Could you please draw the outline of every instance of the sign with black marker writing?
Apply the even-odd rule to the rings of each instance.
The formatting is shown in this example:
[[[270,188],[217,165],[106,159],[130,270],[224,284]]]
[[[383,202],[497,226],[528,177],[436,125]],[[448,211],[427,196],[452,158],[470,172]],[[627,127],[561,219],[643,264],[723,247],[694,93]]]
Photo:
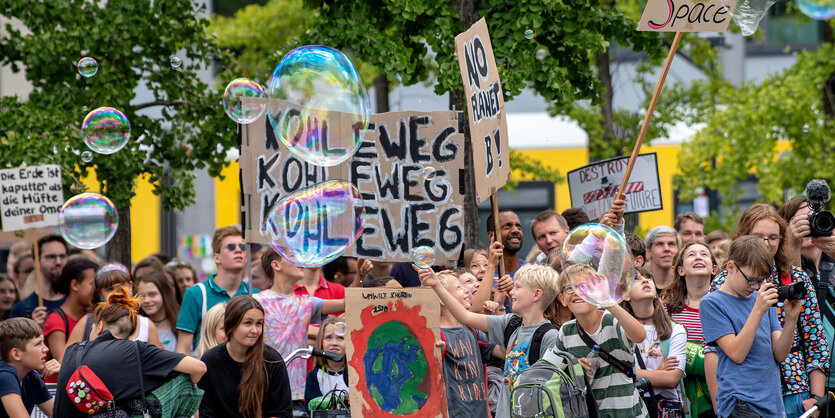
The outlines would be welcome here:
[[[601,161],[570,171],[567,175],[572,207],[582,208],[588,215],[590,219],[598,219],[609,210],[622,181],[629,161],[629,156],[624,156]],[[639,154],[624,192],[627,203],[625,213],[634,213],[659,210],[663,209],[659,179],[656,153]]]
[[[53,226],[58,225],[60,210],[64,203],[60,165],[40,165],[34,166],[0,170],[0,206],[3,230],[10,231]]]
[[[483,17],[467,30],[455,37],[456,48],[469,116],[476,184],[477,201],[484,201],[506,184],[510,177],[508,134],[503,92],[486,22]]]
[[[313,165],[292,154],[276,137],[266,116],[243,127],[240,163],[246,237],[249,242],[269,244],[271,235],[261,231],[264,221],[282,197],[328,180],[346,180],[357,187],[364,208],[362,233],[346,254],[378,261],[412,261],[411,251],[421,245],[435,248],[436,263],[441,264],[458,258],[463,247],[464,231],[464,191],[460,180],[464,166],[464,137],[461,127],[451,111],[433,112],[396,112],[372,115],[367,130],[357,131],[359,146],[351,159],[339,165],[324,167]],[[333,239],[333,235],[310,233],[311,239]]]
[[[731,12],[737,0],[648,0],[639,24],[637,30],[642,31],[671,32],[726,32],[731,19]]]

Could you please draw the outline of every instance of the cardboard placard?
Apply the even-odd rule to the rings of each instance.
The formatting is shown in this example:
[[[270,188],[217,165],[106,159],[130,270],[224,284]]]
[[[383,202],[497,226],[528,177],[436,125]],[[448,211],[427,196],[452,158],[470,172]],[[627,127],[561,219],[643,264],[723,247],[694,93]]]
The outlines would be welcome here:
[[[459,180],[464,169],[464,141],[463,128],[450,111],[432,112],[396,112],[372,115],[367,130],[357,132],[361,137],[359,148],[350,160],[332,167],[315,166],[291,153],[276,137],[266,115],[243,128],[240,162],[246,241],[269,244],[270,235],[262,231],[263,221],[281,198],[289,194],[324,181],[337,179],[346,180],[357,186],[364,206],[363,231],[358,240],[345,254],[380,261],[412,261],[412,249],[422,245],[435,248],[436,264],[442,264],[458,259],[464,240],[463,184]],[[427,167],[434,169],[434,177],[423,175]],[[281,106],[293,106],[283,101]]]
[[[59,224],[59,214],[64,202],[63,194],[61,169],[59,165],[41,165],[0,170],[0,207],[2,218],[2,226],[4,231],[10,231],[55,226]]]
[[[629,161],[628,155],[597,162],[571,171],[567,175],[572,206],[582,208],[588,215],[590,219],[598,219],[608,211],[621,183]],[[656,153],[646,153],[638,156],[627,186],[624,191],[627,204],[625,213],[636,213],[663,209],[659,179]]]
[[[639,31],[672,32],[726,32],[731,19],[731,12],[735,6],[737,0],[648,0],[637,29]]]
[[[471,134],[476,185],[476,197],[479,202],[484,201],[506,184],[510,179],[509,144],[503,92],[486,22],[483,17],[467,30],[455,37],[457,55],[465,93]]]
[[[440,303],[433,290],[426,288],[393,289],[389,288],[347,288],[346,293],[346,323],[348,331],[346,354],[349,379],[351,415],[365,417],[447,417],[448,413],[442,367],[443,351],[435,346],[435,342],[440,340]]]

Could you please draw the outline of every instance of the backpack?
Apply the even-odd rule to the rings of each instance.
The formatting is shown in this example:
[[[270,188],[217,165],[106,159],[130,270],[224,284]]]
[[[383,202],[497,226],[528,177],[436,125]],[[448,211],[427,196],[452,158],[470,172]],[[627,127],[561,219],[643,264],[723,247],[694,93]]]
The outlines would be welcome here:
[[[553,348],[541,359],[519,374],[515,386],[511,392],[511,417],[518,418],[551,417],[589,418],[598,416],[597,405],[591,393],[591,389],[581,365],[575,357],[569,353]]]

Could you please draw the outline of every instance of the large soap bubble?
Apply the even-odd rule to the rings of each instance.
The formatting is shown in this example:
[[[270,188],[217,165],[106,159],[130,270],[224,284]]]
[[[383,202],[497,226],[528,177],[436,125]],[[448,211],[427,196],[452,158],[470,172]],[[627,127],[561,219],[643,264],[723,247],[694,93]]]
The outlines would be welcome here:
[[[367,127],[370,116],[370,106],[367,92],[357,71],[349,59],[341,51],[323,46],[303,46],[295,49],[286,54],[272,74],[267,87],[267,95],[271,99],[268,105],[268,116],[277,138],[294,154],[315,165],[333,166],[350,159],[358,147],[361,133]]]
[[[108,107],[100,107],[90,112],[83,121],[81,131],[82,137],[86,145],[93,151],[102,154],[112,154],[122,149],[129,141],[131,129],[130,124],[126,116],[120,111],[116,109]]]
[[[243,97],[261,98],[265,98],[265,93],[262,87],[256,82],[247,78],[237,78],[229,83],[226,88],[223,97],[223,104],[225,112],[235,123],[246,124],[252,123],[264,114],[266,108],[265,103],[259,102],[250,102],[244,103]]]
[[[608,226],[593,223],[579,226],[572,230],[565,240],[562,247],[560,257],[564,269],[571,265],[582,264],[592,267],[587,271],[573,275],[569,275],[569,279],[577,294],[589,303],[599,307],[611,306],[620,302],[628,293],[635,276],[634,264],[629,246],[621,235]]]
[[[119,215],[113,204],[107,197],[94,193],[82,193],[67,200],[60,210],[59,217],[59,224],[62,235],[69,244],[82,249],[94,249],[103,246],[115,235],[119,222]]]
[[[728,10],[736,24],[739,26],[741,34],[745,36],[749,36],[756,32],[760,21],[764,18],[770,8],[777,0],[741,0],[737,2],[730,0],[722,0],[722,2]]]
[[[827,20],[835,17],[835,0],[797,0],[797,6],[801,12],[813,19],[820,20]]]
[[[364,209],[358,190],[352,183],[341,180],[330,180],[296,192],[286,196],[277,203],[265,220],[262,229],[262,234],[270,238],[272,247],[283,257],[295,265],[303,267],[316,267],[326,264],[338,257],[351,247],[362,231],[362,216]]]
[[[428,246],[420,246],[415,248],[412,252],[412,256],[414,264],[420,268],[423,269],[431,268],[435,262],[435,252],[433,248]]]

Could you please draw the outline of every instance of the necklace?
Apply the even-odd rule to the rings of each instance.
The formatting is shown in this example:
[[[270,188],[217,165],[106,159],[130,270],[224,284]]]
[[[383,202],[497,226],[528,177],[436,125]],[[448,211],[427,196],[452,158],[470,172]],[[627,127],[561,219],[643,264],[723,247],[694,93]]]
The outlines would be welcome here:
[[[156,325],[161,323],[167,320],[167,315],[162,318],[163,319],[158,320],[154,320],[154,319],[149,317],[154,324]]]

